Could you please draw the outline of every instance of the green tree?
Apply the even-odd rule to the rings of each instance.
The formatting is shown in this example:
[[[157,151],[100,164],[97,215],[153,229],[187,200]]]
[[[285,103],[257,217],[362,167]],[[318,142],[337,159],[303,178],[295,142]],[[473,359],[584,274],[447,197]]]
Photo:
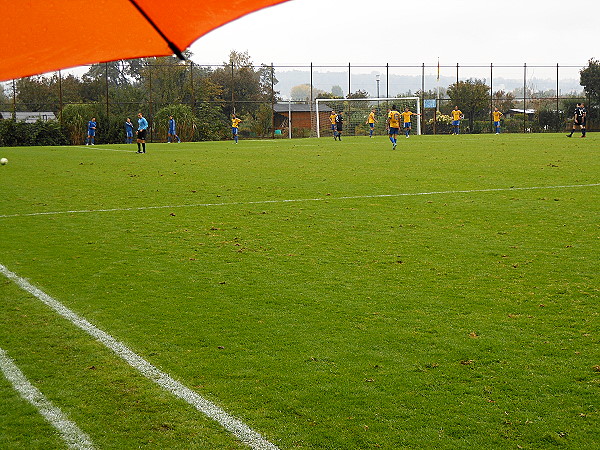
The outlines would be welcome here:
[[[600,100],[600,61],[596,60],[592,58],[588,62],[588,66],[580,70],[580,83],[583,87],[586,94],[591,98],[595,100]]]
[[[474,121],[477,115],[483,118],[489,118],[489,98],[490,88],[486,85],[484,81],[477,79],[469,79],[465,81],[460,81],[451,85],[447,89],[447,94],[452,102],[452,107],[456,104],[469,120],[469,126],[472,131],[474,127]]]
[[[173,116],[176,122],[176,131],[181,140],[186,141],[190,141],[195,140],[195,137],[198,121],[189,105],[177,104],[164,107],[155,113],[154,120],[154,139],[160,141],[166,141],[167,137],[169,116]]]
[[[231,50],[228,62],[224,62],[222,67],[216,68],[211,75],[211,80],[216,84],[222,87],[226,114],[232,113],[234,108],[237,115],[244,115],[248,113],[255,114],[258,110],[260,103],[270,103],[274,100],[271,94],[271,67],[264,65],[257,69],[253,64],[247,52],[240,53]]]
[[[17,99],[17,109],[23,111],[57,111],[59,106],[59,96],[58,89],[55,88],[51,79],[43,76],[35,76],[22,78],[16,81]]]
[[[501,112],[505,113],[511,109],[515,107],[515,97],[513,93],[507,92],[503,90],[498,91],[494,92],[492,97],[493,107],[497,107]]]
[[[343,89],[338,85],[334,85],[336,86],[332,86],[331,92],[332,96],[331,98],[343,98]]]
[[[89,103],[87,104],[68,104],[63,109],[63,125],[64,131],[72,145],[81,144],[84,142],[87,132],[87,122],[93,117],[97,117],[98,126],[99,130],[98,137],[96,142],[105,142],[105,132],[108,128],[102,109],[102,105]]]

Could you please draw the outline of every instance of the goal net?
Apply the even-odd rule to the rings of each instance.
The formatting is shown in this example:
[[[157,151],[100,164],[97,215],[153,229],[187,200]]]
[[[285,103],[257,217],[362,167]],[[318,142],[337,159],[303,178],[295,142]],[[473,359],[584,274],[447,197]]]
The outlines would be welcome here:
[[[331,123],[329,119],[332,110],[337,112],[341,111],[343,116],[343,135],[350,136],[369,136],[369,126],[366,122],[371,111],[375,109],[375,120],[374,135],[387,135],[386,124],[388,111],[395,105],[398,111],[402,112],[408,107],[413,113],[421,114],[420,97],[399,97],[397,98],[338,99],[316,99],[315,104],[315,133],[317,137],[326,136],[331,136]],[[412,121],[412,132],[421,135],[421,116],[415,116]]]

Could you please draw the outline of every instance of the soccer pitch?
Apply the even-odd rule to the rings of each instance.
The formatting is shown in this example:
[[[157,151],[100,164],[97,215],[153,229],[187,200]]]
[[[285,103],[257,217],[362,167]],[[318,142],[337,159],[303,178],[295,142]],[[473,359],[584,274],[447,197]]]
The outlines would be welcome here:
[[[134,146],[0,148],[9,163],[0,167],[0,287],[0,346],[26,379],[86,435],[95,448],[175,448],[188,449],[281,448],[339,449],[398,448],[597,448],[600,437],[600,323],[598,310],[600,278],[600,153],[596,137],[566,139],[565,134],[509,135],[400,136],[395,152],[386,137],[352,137],[291,140],[149,144],[145,155],[136,154]],[[65,448],[64,438],[0,371],[0,448]],[[211,419],[189,399],[197,397],[218,410]],[[75,316],[76,320],[48,306],[52,300]],[[264,441],[248,439],[240,426],[258,434]],[[109,345],[112,339],[130,351],[121,354]]]

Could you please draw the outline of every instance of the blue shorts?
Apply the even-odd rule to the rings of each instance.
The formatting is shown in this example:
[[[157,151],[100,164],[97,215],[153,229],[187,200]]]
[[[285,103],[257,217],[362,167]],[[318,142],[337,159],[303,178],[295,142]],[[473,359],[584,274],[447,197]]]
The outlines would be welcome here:
[[[411,128],[411,122],[405,122],[404,124],[404,128]]]
[[[331,126],[331,130],[335,131],[336,129],[336,124],[332,123]]]
[[[233,135],[237,135],[238,133],[238,128],[236,127],[232,127],[232,133]]]
[[[456,121],[452,121],[452,125],[455,126],[460,126],[460,120],[454,120]]]
[[[494,124],[494,126],[498,128],[499,126],[500,128],[500,121],[495,121]]]
[[[92,129],[88,129],[88,136],[95,136],[95,131],[97,130]]]
[[[369,127],[372,128],[374,128],[374,123],[369,123]]]
[[[175,129],[169,129],[168,134],[174,135],[176,134]]]
[[[130,130],[129,129],[126,133],[126,136],[129,137],[133,137],[133,132]]]
[[[399,130],[399,128],[395,127],[390,127],[389,130],[389,135],[398,134]]]

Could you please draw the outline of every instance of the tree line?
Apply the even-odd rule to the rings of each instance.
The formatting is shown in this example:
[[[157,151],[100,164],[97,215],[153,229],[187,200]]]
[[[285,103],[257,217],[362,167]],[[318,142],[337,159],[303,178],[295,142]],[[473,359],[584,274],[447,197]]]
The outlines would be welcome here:
[[[0,102],[3,111],[53,111],[59,120],[57,142],[82,143],[85,136],[87,123],[94,116],[98,123],[98,142],[123,142],[124,122],[128,116],[135,122],[138,112],[143,112],[150,121],[154,140],[162,140],[166,133],[168,115],[176,117],[179,136],[186,140],[217,140],[228,136],[232,112],[244,118],[245,128],[249,134],[260,136],[266,134],[271,126],[271,104],[280,99],[274,87],[277,82],[272,67],[264,65],[255,66],[247,52],[230,51],[229,60],[218,66],[198,66],[191,62],[191,52],[185,53],[188,61],[184,62],[175,57],[147,58],[94,64],[80,77],[70,74],[64,76],[59,72],[46,76],[26,77],[15,81],[12,95],[0,91]],[[23,142],[22,125],[3,123],[0,127],[5,136],[0,138],[0,145]]]

